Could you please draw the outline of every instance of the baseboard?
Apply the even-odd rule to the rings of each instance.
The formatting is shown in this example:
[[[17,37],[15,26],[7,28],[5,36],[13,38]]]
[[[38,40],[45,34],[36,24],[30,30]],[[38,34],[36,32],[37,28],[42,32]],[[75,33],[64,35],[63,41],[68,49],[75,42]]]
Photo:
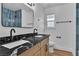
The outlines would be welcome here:
[[[67,51],[62,49],[56,49],[56,48],[53,50],[60,50],[60,51],[72,53],[71,51]]]

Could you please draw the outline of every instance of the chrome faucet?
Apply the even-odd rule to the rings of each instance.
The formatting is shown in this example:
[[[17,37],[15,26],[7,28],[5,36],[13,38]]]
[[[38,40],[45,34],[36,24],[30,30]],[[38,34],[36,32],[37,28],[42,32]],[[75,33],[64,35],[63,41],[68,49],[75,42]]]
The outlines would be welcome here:
[[[14,34],[16,32],[15,29],[11,29],[10,32],[10,40],[13,40],[12,31],[14,31]]]

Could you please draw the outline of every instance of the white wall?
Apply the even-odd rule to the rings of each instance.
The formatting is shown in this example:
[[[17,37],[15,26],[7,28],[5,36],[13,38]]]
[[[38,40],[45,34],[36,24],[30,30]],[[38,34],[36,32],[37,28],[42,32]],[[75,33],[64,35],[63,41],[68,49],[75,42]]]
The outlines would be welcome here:
[[[14,27],[3,27],[1,23],[1,2],[0,4],[0,37],[9,36],[10,34],[10,29]],[[13,34],[15,35],[21,34],[32,33],[33,32],[33,28],[14,28],[16,31],[17,32]]]
[[[38,28],[38,32],[41,33],[45,32],[44,31],[44,11],[42,7],[38,4],[36,4],[34,11],[34,28]],[[1,3],[0,5],[0,37],[9,36],[10,34],[10,29],[14,27],[3,27],[1,24]],[[16,31],[17,32],[12,35],[15,35],[21,34],[32,33],[33,32],[33,28],[14,28]],[[39,21],[37,20],[40,19]]]
[[[37,3],[35,8],[34,15],[34,20],[35,24],[34,22],[34,28],[37,28],[38,29],[38,33],[44,33],[44,9],[42,8],[43,7],[38,4]],[[39,19],[39,20],[38,21],[38,19]]]
[[[75,9],[76,5],[74,4],[69,3],[71,4],[66,4],[54,7],[46,9],[45,11],[46,15],[51,14],[55,14],[56,16],[56,21],[65,21],[70,20],[73,22],[69,23],[65,23],[55,24],[56,26],[56,28],[51,30],[52,31],[46,31],[46,32],[51,34],[52,36],[50,38],[52,41],[53,42],[54,40],[55,44],[55,48],[64,50],[73,52],[74,56],[75,55],[76,47],[76,19],[75,15],[76,11],[75,12],[76,8]],[[57,39],[56,36],[61,36],[62,38],[61,39]]]

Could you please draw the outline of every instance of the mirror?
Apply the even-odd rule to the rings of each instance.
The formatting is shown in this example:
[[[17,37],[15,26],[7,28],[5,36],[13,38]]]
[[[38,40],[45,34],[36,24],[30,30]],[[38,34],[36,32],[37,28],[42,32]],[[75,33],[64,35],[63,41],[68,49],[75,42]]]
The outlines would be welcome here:
[[[1,15],[1,19],[2,23],[1,21],[2,25],[2,26],[7,27],[33,27],[34,19],[34,14],[33,9],[32,11],[29,7],[22,3],[3,3],[1,9],[2,7],[1,12],[2,12]]]

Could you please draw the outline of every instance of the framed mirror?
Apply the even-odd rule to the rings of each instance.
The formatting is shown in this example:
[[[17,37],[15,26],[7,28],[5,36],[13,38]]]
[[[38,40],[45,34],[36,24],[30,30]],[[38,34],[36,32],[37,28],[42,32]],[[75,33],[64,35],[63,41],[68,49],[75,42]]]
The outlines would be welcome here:
[[[2,6],[1,9],[1,19],[2,23],[1,21],[2,25],[2,26],[7,27],[21,27],[19,28],[23,27],[25,28],[29,27],[29,28],[33,27],[34,21],[34,14],[33,10],[32,10],[24,4],[22,3],[2,3],[1,6]]]

